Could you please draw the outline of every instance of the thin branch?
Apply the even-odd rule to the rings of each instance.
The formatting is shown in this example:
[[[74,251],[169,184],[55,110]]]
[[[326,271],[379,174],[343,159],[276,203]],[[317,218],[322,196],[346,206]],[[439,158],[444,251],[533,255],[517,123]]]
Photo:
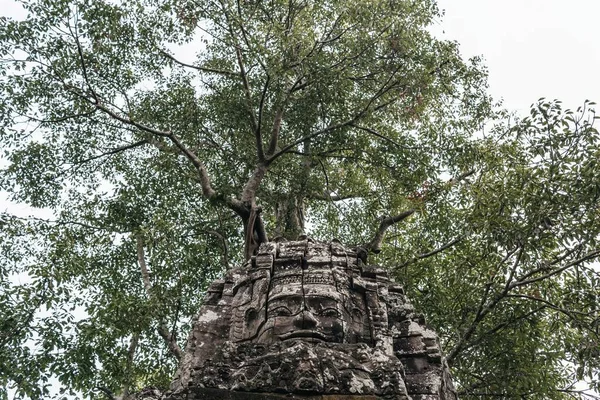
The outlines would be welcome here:
[[[593,315],[600,310],[594,310],[589,313],[585,313],[577,310],[569,310],[558,306],[551,302],[540,297],[537,297],[524,294],[509,294],[506,298],[516,298],[530,300],[535,302],[539,302],[544,304],[548,307],[565,315],[574,320],[576,319],[574,314],[580,315],[584,317],[588,316]]]
[[[389,91],[395,87],[395,85],[389,85],[393,78],[399,70],[400,66],[392,72],[387,80],[369,100],[366,105],[351,118],[343,122],[330,125],[325,128],[304,136],[298,139],[292,143],[286,146],[276,153],[267,158],[267,163],[271,164],[274,160],[305,141],[337,129],[349,126],[353,126],[353,124],[364,116],[369,110],[375,101],[384,95]],[[379,110],[382,105],[375,107],[375,111]],[[391,102],[384,103],[383,106],[384,106],[396,100],[392,100]]]
[[[221,241],[223,248],[223,264],[227,271],[229,269],[229,265],[228,248],[227,240],[224,235],[219,232],[215,230],[207,230],[206,233],[211,234],[218,237]]]
[[[118,114],[109,108],[102,104],[98,96],[92,87],[88,79],[86,65],[83,57],[83,53],[76,31],[74,35],[76,41],[80,60],[85,80],[88,87],[94,99],[91,103],[98,109],[102,111],[111,117],[125,124],[130,125],[155,136],[167,138],[179,149],[184,156],[188,158],[197,169],[200,176],[200,182],[203,194],[209,199],[216,198],[217,192],[212,188],[208,172],[203,162],[199,159],[195,153],[182,144],[179,138],[171,132],[162,131],[139,123],[129,118]],[[230,199],[225,201],[228,206],[236,212],[240,212],[241,209],[235,200]],[[67,85],[67,89],[90,102],[88,97],[82,95],[77,88]]]
[[[484,292],[477,310],[476,316],[480,316],[484,308],[488,301],[488,296],[493,284],[493,279],[491,279],[486,283]],[[493,271],[494,277],[507,260],[518,251],[521,247],[516,247],[515,249],[508,251],[506,255],[496,266]]]
[[[168,137],[173,143],[192,163],[197,169],[198,169],[201,181],[201,185],[204,195],[209,199],[213,198],[216,194],[216,191],[212,188],[209,175],[206,168],[203,162],[197,157],[195,153],[185,146],[184,146],[176,135],[171,133]]]
[[[540,267],[534,269],[523,275],[519,277],[518,281],[524,281],[538,273],[543,272],[549,270],[551,266],[555,265],[563,261],[572,254],[581,250],[583,246],[583,242],[573,248],[568,250],[563,254],[550,262],[542,262]]]
[[[509,275],[506,281],[506,283],[503,292],[506,295],[511,289],[511,285],[519,264],[522,256],[524,252],[524,248],[523,246],[519,246],[517,256],[513,265],[509,272]]]
[[[130,232],[128,231],[123,231],[110,226],[105,227],[101,226],[97,226],[91,225],[77,221],[63,220],[52,220],[29,216],[30,217],[19,217],[14,215],[4,214],[2,215],[8,215],[10,219],[26,221],[24,222],[34,221],[51,224],[58,226],[72,225],[79,226],[84,228],[93,230],[104,231],[114,233],[120,233],[122,234]]]
[[[600,250],[596,250],[589,253],[584,256],[573,261],[561,267],[541,276],[534,278],[527,279],[523,280],[522,278],[510,284],[509,288],[511,289],[529,284],[547,279],[555,275],[559,274],[568,269],[579,264],[592,259],[596,258],[600,256]]]
[[[311,85],[315,81],[306,81],[302,83],[298,82],[298,83],[293,85],[290,91],[291,94],[299,91]]]
[[[0,348],[5,348],[6,344],[8,344],[10,340],[17,336],[21,335],[25,329],[29,327],[33,320],[36,313],[42,304],[46,302],[46,290],[44,289],[38,299],[28,313],[26,317],[21,319],[20,323],[11,318],[8,320],[12,320],[11,327],[7,330],[3,330],[0,334]],[[31,299],[28,301],[33,302]]]
[[[133,361],[138,344],[140,335],[139,333],[133,333],[128,350],[126,362],[126,371],[129,375]],[[121,394],[118,396],[118,400],[125,400],[129,397],[130,389],[130,381],[125,381],[121,388]]]
[[[323,162],[321,159],[318,159],[319,165],[320,163],[321,170],[325,179],[326,188],[325,192],[326,194],[330,194],[331,192],[329,188],[330,186],[329,180],[328,176],[327,171]],[[344,213],[342,209],[336,204],[335,200],[328,198],[331,203],[337,210],[339,214],[344,215]],[[339,200],[343,201],[343,198]]]
[[[447,356],[448,363],[451,363],[458,355],[462,351],[467,347],[469,341],[473,335],[480,322],[493,310],[498,303],[506,297],[511,289],[511,282],[514,271],[516,271],[523,255],[524,251],[523,247],[518,247],[518,252],[512,267],[511,268],[511,273],[503,290],[492,299],[486,302],[484,298],[471,324],[459,339]],[[516,250],[511,252],[502,260],[501,264],[502,264],[515,253]]]
[[[402,221],[410,216],[415,213],[416,209],[411,209],[394,216],[387,217],[382,219],[376,232],[372,240],[365,245],[365,250],[370,251],[374,253],[379,253],[381,250],[381,245],[383,241],[385,234],[386,230],[392,225],[398,222]]]
[[[519,251],[511,269],[503,290],[490,301],[479,309],[470,327],[466,330],[450,352],[447,357],[448,362],[453,361],[459,353],[467,347],[467,343],[470,339],[478,325],[493,308],[503,299],[509,297],[525,297],[536,300],[545,304],[545,307],[549,307],[561,312],[568,311],[560,308],[544,300],[523,295],[510,295],[510,291],[516,288],[547,279],[583,262],[593,259],[600,256],[600,250],[596,250],[563,266],[539,277],[527,279],[520,278],[513,281],[513,278],[517,270],[524,251],[523,247],[519,247]],[[502,263],[515,252],[509,253]],[[530,277],[530,273],[523,276]],[[475,344],[471,342],[470,346]]]
[[[470,343],[468,347],[472,347],[477,345],[484,341],[485,339],[507,327],[522,320],[526,319],[535,314],[547,308],[545,305],[543,305],[522,315],[517,317],[512,318],[509,320],[501,323],[490,329],[484,333],[480,335],[478,339]]]
[[[386,141],[392,144],[396,147],[400,149],[416,149],[413,147],[409,147],[401,145],[392,139],[386,136],[379,133],[373,129],[366,127],[361,126],[354,124],[350,125],[360,130],[362,130],[370,134]]]
[[[596,400],[600,400],[600,396],[598,396],[592,393],[588,393],[592,390],[590,389],[583,389],[579,390],[567,389],[558,389],[557,391],[559,392],[566,393],[573,396],[574,398],[585,399]],[[580,397],[575,397],[575,395],[579,396]]]
[[[255,134],[256,138],[257,155],[259,162],[264,162],[265,159],[262,136],[262,122],[264,109],[264,105],[266,98],[268,87],[270,81],[270,77],[268,74],[263,89],[259,105],[258,116],[258,120]]]
[[[455,239],[443,245],[436,249],[429,252],[420,254],[413,258],[398,266],[397,269],[402,269],[415,262],[423,259],[431,257],[453,246],[463,240],[465,236],[461,235]]]
[[[284,147],[279,151],[268,158],[267,161],[270,164],[278,158],[300,144],[308,140],[331,131],[351,125],[355,121],[357,117],[337,124],[330,125],[327,127],[312,133],[304,136],[298,139],[292,143]]]
[[[169,139],[180,151],[195,166],[199,173],[202,190],[203,193],[208,200],[216,197],[217,193],[212,187],[208,172],[203,162],[198,158],[196,154],[184,145],[179,138],[179,137],[171,132],[161,131],[147,126],[120,115],[116,113],[101,103],[97,103],[96,107],[118,121],[135,127],[143,131],[159,137],[163,137]],[[225,200],[226,204],[236,212],[240,209],[238,208],[233,200]]]
[[[69,31],[74,38],[76,45],[84,79],[84,80],[94,99],[94,102],[96,105],[99,104],[99,99],[91,84],[88,74],[85,60],[82,47],[79,38],[77,28],[78,23],[76,19],[74,26],[75,31],[72,30],[70,24],[67,24]]]
[[[277,148],[278,140],[282,122],[286,107],[289,101],[297,86],[304,77],[300,76],[296,80],[289,88],[286,92],[285,96],[279,109],[276,111],[270,138],[269,145],[267,152],[267,156],[272,156],[275,152]]]
[[[131,149],[150,143],[148,140],[142,140],[137,142],[122,146],[115,148],[107,152],[101,153],[91,157],[75,162],[76,165],[82,164],[104,157],[112,155]]]
[[[53,119],[40,119],[36,117],[25,114],[20,115],[30,120],[44,124],[58,123],[66,121],[70,119],[74,119],[84,117],[89,117],[94,114],[96,110],[95,109],[92,111],[69,115],[64,116]]]
[[[259,132],[257,121],[254,112],[252,97],[251,91],[246,71],[244,65],[241,51],[238,45],[236,48],[236,53],[238,64],[240,70],[239,74],[242,79],[244,90],[247,102],[247,105],[251,121],[252,127],[254,132]],[[262,142],[260,145],[262,146]]]
[[[273,124],[269,145],[267,152],[267,156],[269,156],[269,163],[275,158],[273,156],[276,150],[278,141],[279,134],[281,127],[281,123],[283,119],[284,109],[285,105],[281,105],[283,106],[277,111]]]
[[[214,68],[200,66],[196,65],[188,64],[176,59],[175,57],[163,50],[160,50],[160,53],[174,62],[179,65],[185,67],[197,70],[202,72],[211,73],[222,75],[235,77],[239,77],[239,73],[232,71],[223,70]]]
[[[117,400],[112,391],[109,389],[105,387],[101,386],[97,386],[93,388],[100,391],[110,400]]]
[[[144,249],[144,243],[141,234],[137,234],[136,237],[136,245],[138,264],[140,268],[145,292],[150,298],[152,286],[150,281],[150,277],[145,260]]]
[[[146,264],[144,252],[144,241],[141,234],[136,234],[136,243],[138,264],[141,271],[144,288],[146,293],[149,298],[153,298],[152,285],[150,281],[150,275]],[[164,341],[170,353],[179,361],[182,359],[183,353],[176,340],[175,336],[170,333],[164,322],[159,322],[157,329],[158,333]]]
[[[355,198],[363,198],[368,197],[372,195],[372,193],[362,194],[347,194],[343,195],[326,193],[328,191],[323,191],[325,192],[321,194],[317,193],[311,193],[305,196],[306,198],[311,200],[326,201],[341,201],[350,199]]]
[[[474,169],[471,170],[467,171],[456,177],[451,179],[446,183],[449,185],[453,185],[459,182],[476,173]]]

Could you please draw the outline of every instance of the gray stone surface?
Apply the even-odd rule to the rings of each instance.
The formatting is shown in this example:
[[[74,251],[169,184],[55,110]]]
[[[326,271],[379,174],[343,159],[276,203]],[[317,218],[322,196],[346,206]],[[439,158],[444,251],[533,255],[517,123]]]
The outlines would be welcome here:
[[[184,356],[171,388],[164,398],[169,399],[285,399],[457,399],[435,333],[427,328],[423,317],[415,312],[400,286],[391,281],[383,269],[365,264],[363,255],[336,242],[326,243],[306,239],[301,241],[261,244],[256,256],[241,268],[233,270],[211,285],[190,334]]]

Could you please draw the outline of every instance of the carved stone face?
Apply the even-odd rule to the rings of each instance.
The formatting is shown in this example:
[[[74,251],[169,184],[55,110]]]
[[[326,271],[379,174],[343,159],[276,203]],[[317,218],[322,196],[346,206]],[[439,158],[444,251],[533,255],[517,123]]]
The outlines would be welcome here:
[[[309,342],[353,343],[371,341],[364,299],[358,293],[352,293],[348,287],[339,291],[330,271],[305,272],[304,274],[286,275],[273,279],[267,302],[266,321],[258,333],[256,341],[262,343],[271,343],[292,340],[301,340]]]
[[[241,268],[228,271],[224,278],[211,286],[191,333],[185,355],[173,387],[174,391],[205,388],[250,392],[291,394],[341,396],[406,400],[411,398],[454,399],[452,385],[442,388],[446,379],[435,335],[424,327],[421,316],[416,314],[400,288],[391,282],[383,269],[363,263],[357,253],[335,242],[325,243],[304,240],[292,242],[273,242],[261,245],[256,256]]]

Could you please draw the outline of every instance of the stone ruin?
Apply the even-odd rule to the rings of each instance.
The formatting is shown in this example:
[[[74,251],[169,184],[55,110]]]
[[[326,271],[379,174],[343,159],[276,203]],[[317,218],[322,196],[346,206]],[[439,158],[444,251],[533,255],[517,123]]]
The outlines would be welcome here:
[[[256,255],[241,268],[229,271],[223,279],[212,283],[190,333],[185,353],[170,391],[162,398],[175,400],[232,399],[331,399],[403,399],[422,400],[457,399],[435,332],[427,329],[422,315],[416,313],[400,285],[394,283],[383,269],[366,264],[366,253],[347,248],[335,241],[327,243],[306,240],[262,244]]]

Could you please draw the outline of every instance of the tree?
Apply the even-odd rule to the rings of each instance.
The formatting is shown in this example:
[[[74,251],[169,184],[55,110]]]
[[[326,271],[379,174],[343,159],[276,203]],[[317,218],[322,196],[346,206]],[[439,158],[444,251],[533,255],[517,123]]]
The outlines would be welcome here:
[[[571,385],[584,377],[598,390],[599,350],[598,271],[590,264],[599,256],[597,215],[600,180],[597,173],[598,139],[591,102],[576,112],[562,110],[560,103],[541,100],[532,107],[531,117],[512,123],[486,93],[486,71],[478,59],[463,62],[456,43],[435,39],[426,28],[442,15],[433,0],[286,1],[262,2],[251,0],[57,1],[35,0],[22,3],[29,15],[22,21],[0,19],[2,149],[6,162],[0,185],[13,201],[50,211],[53,218],[20,218],[5,212],[1,217],[0,381],[24,397],[48,396],[50,381],[63,392],[98,398],[113,391],[123,397],[144,385],[166,385],[181,353],[182,340],[207,284],[224,270],[250,256],[258,244],[279,235],[292,239],[304,233],[361,246],[396,275],[442,337],[463,398],[497,397],[560,398],[585,397]],[[198,52],[194,61],[181,59],[175,50],[184,44]]]

